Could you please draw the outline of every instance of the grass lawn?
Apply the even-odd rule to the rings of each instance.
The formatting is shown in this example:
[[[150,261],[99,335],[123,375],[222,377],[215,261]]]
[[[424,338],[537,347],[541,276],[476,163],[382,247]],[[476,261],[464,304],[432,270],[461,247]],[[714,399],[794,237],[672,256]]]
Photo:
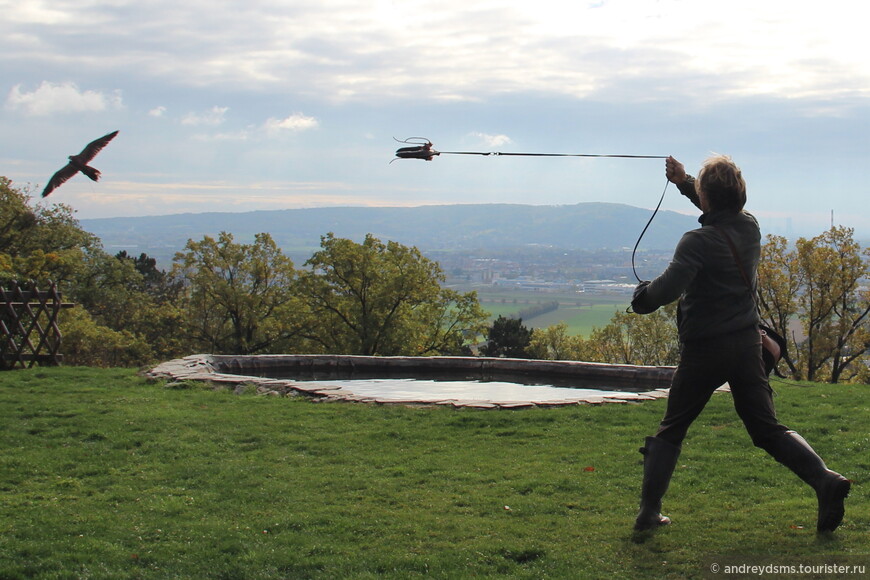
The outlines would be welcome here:
[[[859,385],[777,385],[779,418],[802,433],[830,464],[855,482],[843,526],[831,537],[815,537],[815,494],[792,474],[751,445],[725,394],[716,395],[689,435],[664,506],[674,523],[640,544],[631,535],[641,475],[639,447],[660,419],[665,402],[500,411],[313,402],[303,398],[272,398],[199,388],[169,389],[121,369],[58,368],[9,371],[0,376],[0,579],[339,578],[706,578],[712,562],[790,565],[829,563],[864,565],[870,576],[870,500],[863,486],[870,468],[870,387]]]

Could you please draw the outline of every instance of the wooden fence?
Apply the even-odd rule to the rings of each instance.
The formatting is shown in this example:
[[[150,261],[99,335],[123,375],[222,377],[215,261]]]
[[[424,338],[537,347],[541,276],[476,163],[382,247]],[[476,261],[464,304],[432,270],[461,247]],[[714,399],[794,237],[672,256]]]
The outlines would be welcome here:
[[[39,290],[35,283],[31,283],[26,289],[13,281],[8,288],[0,288],[0,349],[0,369],[29,368],[38,363],[42,365],[59,365],[63,357],[59,352],[61,341],[61,334],[57,324],[58,315],[61,308],[74,307],[73,303],[63,303],[62,297],[55,284],[51,283],[48,290]]]

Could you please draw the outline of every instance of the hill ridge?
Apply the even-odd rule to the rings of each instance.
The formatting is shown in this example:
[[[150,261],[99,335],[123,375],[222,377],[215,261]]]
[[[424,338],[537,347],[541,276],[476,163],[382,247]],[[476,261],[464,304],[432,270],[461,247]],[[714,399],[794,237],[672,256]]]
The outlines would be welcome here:
[[[361,241],[368,232],[384,241],[391,240],[427,251],[473,250],[539,245],[582,250],[632,248],[651,214],[649,209],[608,202],[584,202],[570,205],[492,204],[465,204],[379,207],[353,206],[174,214],[153,216],[81,219],[81,226],[101,239],[108,250],[121,248],[153,254],[156,248],[182,249],[188,239],[200,240],[205,235],[215,236],[222,231],[230,232],[237,241],[250,241],[256,233],[268,232],[285,251],[305,251],[319,246],[320,236],[332,231],[336,236]],[[642,247],[649,250],[672,249],[683,233],[698,226],[694,217],[672,211],[660,211],[644,237]]]

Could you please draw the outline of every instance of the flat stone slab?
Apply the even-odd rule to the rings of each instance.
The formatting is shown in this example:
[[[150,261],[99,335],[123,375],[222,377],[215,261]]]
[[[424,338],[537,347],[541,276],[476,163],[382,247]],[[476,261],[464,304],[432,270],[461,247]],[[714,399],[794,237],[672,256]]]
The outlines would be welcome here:
[[[651,367],[565,361],[539,361],[519,359],[488,359],[484,357],[364,357],[329,355],[267,355],[243,357],[198,354],[162,363],[147,372],[149,376],[177,381],[207,381],[220,385],[253,385],[259,394],[275,396],[305,395],[326,401],[347,401],[379,404],[434,405],[488,409],[508,409],[586,404],[638,403],[667,397],[669,383],[674,367]],[[570,377],[606,383],[608,378],[624,379],[633,385],[632,390],[622,391],[535,385],[522,386],[499,383],[459,381],[471,385],[460,392],[449,392],[459,387],[438,381],[427,381],[424,376],[433,369],[455,372],[464,371],[469,377],[478,372],[493,375],[509,373],[530,377],[544,376]],[[411,375],[416,368],[424,369],[420,380],[396,379],[397,383],[391,387],[380,379],[372,379],[371,385],[353,378],[349,383],[343,380],[306,381],[258,376],[267,373],[275,373],[277,368],[295,370],[314,368],[318,364],[330,370],[349,366],[353,369],[373,369],[378,363],[384,368],[398,368]],[[645,382],[651,385],[648,391],[640,385]],[[483,394],[474,393],[478,383]]]

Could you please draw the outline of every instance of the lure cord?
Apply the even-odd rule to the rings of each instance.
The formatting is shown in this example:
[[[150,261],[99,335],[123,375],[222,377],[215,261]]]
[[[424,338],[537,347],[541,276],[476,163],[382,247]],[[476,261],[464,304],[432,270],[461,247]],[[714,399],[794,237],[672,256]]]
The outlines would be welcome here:
[[[575,154],[553,153],[534,153],[512,152],[488,152],[440,151],[439,154],[468,155],[491,156],[519,156],[542,157],[574,157],[597,158],[620,158],[643,159],[666,159],[666,156],[640,155],[616,154]]]
[[[431,141],[423,137],[412,137],[400,140],[394,137],[395,141],[410,145],[409,147],[402,147],[396,151],[396,159],[420,159],[430,161],[436,156],[447,155],[507,156],[554,157],[615,158],[644,159],[666,159],[668,156],[648,155],[608,154],[577,154],[555,153],[503,152],[452,151],[439,151],[434,149]]]
[[[633,249],[631,259],[632,269],[638,283],[642,282],[641,278],[638,276],[635,265],[635,258],[636,252],[643,237],[659,210],[665,196],[669,183],[671,183],[667,179],[659,201],[647,223],[643,229]]]
[[[667,159],[669,156],[649,155],[609,154],[576,154],[554,153],[477,152],[467,151],[438,151],[433,148],[433,144],[429,139],[422,137],[412,137],[402,140],[393,137],[395,141],[410,145],[396,150],[396,159],[417,159],[432,161],[435,157],[443,154],[489,156],[518,156],[541,157],[569,157],[602,158],[655,159]],[[638,282],[642,282],[637,273],[635,265],[636,252],[643,237],[659,210],[665,196],[670,181],[666,181],[663,191],[656,207],[637,240],[632,252],[631,261],[633,272]]]

